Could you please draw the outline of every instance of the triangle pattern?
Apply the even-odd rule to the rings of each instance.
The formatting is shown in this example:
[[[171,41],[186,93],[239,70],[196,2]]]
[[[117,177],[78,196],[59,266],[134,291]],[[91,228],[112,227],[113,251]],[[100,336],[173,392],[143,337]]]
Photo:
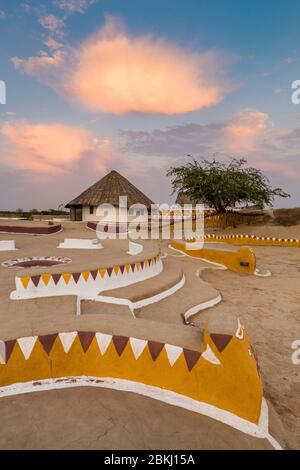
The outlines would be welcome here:
[[[35,287],[37,287],[39,283],[41,276],[39,275],[35,275],[37,276],[32,276],[31,279]]]
[[[82,272],[82,275],[85,281],[87,282],[88,279],[90,274],[88,271],[84,271],[86,272]]]
[[[30,336],[32,337],[28,337],[18,338],[17,341],[19,345],[25,359],[26,361],[29,358],[35,345],[37,338],[37,336]]]
[[[198,361],[201,355],[201,353],[200,352],[187,349],[183,349],[184,354],[187,365],[189,371],[191,371]]]
[[[172,367],[175,363],[181,354],[183,350],[182,348],[177,346],[166,344],[165,347],[167,354],[168,359],[171,366]]]
[[[26,289],[29,283],[30,279],[30,277],[28,276],[24,277],[21,277],[21,281],[24,288]]]
[[[49,355],[52,349],[54,342],[58,335],[55,333],[56,334],[51,334],[39,336],[39,340],[43,347],[46,353]]]
[[[100,268],[99,271],[101,278],[103,279],[105,275],[106,271],[106,269],[104,268]]]
[[[123,336],[114,335],[113,338],[113,342],[116,350],[119,356],[122,354],[130,338]]]
[[[57,285],[61,277],[61,274],[52,274],[53,282],[54,280],[55,285]]]
[[[59,333],[59,337],[61,341],[65,353],[68,353],[77,335],[77,331],[73,332]]]
[[[49,274],[42,274],[41,277],[45,285],[46,286],[47,286],[51,278],[51,275]]]
[[[96,279],[98,272],[98,270],[94,270],[90,272],[91,276],[92,276],[93,280],[97,280]]]
[[[213,333],[209,335],[217,348],[219,352],[222,352],[226,347],[232,338],[232,335],[224,334],[219,334]]]
[[[78,281],[81,275],[81,273],[72,273],[73,278],[75,283],[77,284]]]
[[[156,360],[164,346],[164,343],[162,343],[154,341],[148,341],[148,347],[153,360],[154,361]]]
[[[6,348],[6,361],[7,363],[11,355],[16,342],[15,338],[14,340],[9,340],[5,342]]]
[[[85,353],[87,351],[95,335],[95,333],[93,332],[78,332],[79,339],[82,347]]]
[[[115,274],[118,275],[119,269],[120,268],[119,265],[115,265],[113,269],[114,269]]]
[[[125,266],[127,274],[129,272],[130,268],[130,264],[126,264]]]
[[[101,354],[104,355],[112,339],[112,335],[105,334],[101,333],[96,333],[96,338]]]
[[[66,284],[68,285],[69,282],[71,278],[71,274],[69,273],[63,273],[62,276]]]
[[[130,338],[130,342],[132,350],[136,360],[140,357],[144,350],[147,344],[147,341],[145,340],[138,339],[134,338]]]

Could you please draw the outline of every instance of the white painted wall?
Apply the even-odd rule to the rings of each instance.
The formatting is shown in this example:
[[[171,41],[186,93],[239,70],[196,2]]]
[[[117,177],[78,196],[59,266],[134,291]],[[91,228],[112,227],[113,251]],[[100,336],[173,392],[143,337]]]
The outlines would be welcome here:
[[[15,243],[15,241],[13,240],[1,240],[0,243],[0,251],[9,251],[16,250]]]
[[[15,276],[16,291],[11,292],[10,297],[12,300],[68,295],[75,295],[88,299],[96,297],[101,292],[112,289],[127,286],[137,282],[142,281],[155,276],[161,273],[163,269],[162,259],[159,259],[156,263],[139,270],[136,267],[133,273],[131,269],[128,273],[124,270],[123,274],[119,271],[117,275],[113,270],[110,277],[107,272],[102,279],[99,272],[94,280],[90,274],[87,282],[81,275],[77,283],[71,278],[67,285],[62,276],[56,285],[51,277],[46,287],[42,279],[40,279],[39,283],[36,287],[30,278],[27,288],[24,288],[20,277]]]

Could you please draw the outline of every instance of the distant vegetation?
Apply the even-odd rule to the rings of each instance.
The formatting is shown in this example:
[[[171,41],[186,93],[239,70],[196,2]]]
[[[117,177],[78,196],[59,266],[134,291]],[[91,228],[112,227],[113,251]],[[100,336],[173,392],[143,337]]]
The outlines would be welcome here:
[[[277,209],[273,211],[274,217],[271,222],[271,223],[276,225],[291,226],[295,225],[300,224],[300,208],[292,208],[290,209]]]
[[[64,210],[58,210],[54,209],[42,210],[40,211],[36,209],[32,209],[28,211],[23,211],[23,208],[19,208],[14,211],[0,211],[0,217],[7,217],[7,218],[11,217],[15,217],[27,219],[32,219],[34,215],[35,216],[40,215],[45,216],[62,217],[66,216],[67,217],[69,216],[69,212]]]

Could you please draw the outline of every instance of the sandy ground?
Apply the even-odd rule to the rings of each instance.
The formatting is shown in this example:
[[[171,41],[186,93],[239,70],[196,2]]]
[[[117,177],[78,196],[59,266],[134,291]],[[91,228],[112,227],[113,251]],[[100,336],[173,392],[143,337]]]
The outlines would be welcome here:
[[[211,283],[221,292],[223,299],[222,303],[210,310],[201,313],[194,321],[200,325],[208,317],[212,329],[218,322],[218,317],[231,316],[233,311],[240,317],[248,332],[252,342],[257,352],[263,380],[265,397],[271,402],[279,416],[285,429],[285,440],[288,448],[295,449],[300,449],[300,365],[293,365],[291,358],[293,351],[291,345],[294,340],[300,340],[300,249],[294,248],[264,247],[254,247],[258,267],[263,270],[269,269],[273,275],[267,279],[254,276],[243,276],[227,271],[212,271],[205,270],[202,275],[203,279]],[[249,226],[228,230],[221,233],[245,233],[269,236],[300,238],[300,225],[291,227]]]
[[[56,390],[0,399],[1,424],[5,427],[5,433],[0,434],[0,449],[143,449],[147,450],[156,449],[272,449],[266,440],[253,438],[212,419],[144,397],[128,393],[99,389],[78,388],[63,390]]]
[[[39,393],[0,399],[0,412],[2,427],[8,431],[0,436],[0,448],[147,448],[269,448],[269,444],[246,436],[221,424],[204,417],[148,399],[130,394],[103,390],[75,389]],[[200,268],[199,291],[221,293],[223,300],[219,305],[194,317],[193,322],[201,328],[207,321],[211,332],[231,331],[238,316],[246,328],[257,351],[264,384],[265,394],[271,405],[271,432],[286,448],[300,448],[300,366],[293,365],[291,359],[292,352],[291,343],[300,337],[300,285],[299,281],[300,263],[300,248],[254,247],[258,266],[262,270],[268,269],[273,273],[270,278],[242,275],[228,271],[214,269],[211,265],[186,257],[179,256],[167,250],[166,243],[162,243],[162,250],[168,253],[191,278],[184,291],[197,303],[195,289],[195,271]],[[100,306],[97,312],[87,309],[81,317],[75,317],[74,298],[35,299],[23,302],[8,301],[8,295],[13,287],[13,277],[16,270],[5,268],[0,268],[0,332],[4,339],[29,334],[72,329],[83,329],[87,326],[115,334],[125,334],[145,338],[152,334],[154,339],[165,341],[172,338],[176,344],[197,349],[201,347],[201,335],[199,329],[183,325],[179,313],[184,304],[182,293],[160,302],[154,308],[147,307],[138,311],[138,318],[134,319],[122,308],[118,311],[112,306]],[[88,250],[80,254],[54,248],[66,237],[95,238],[94,233],[68,223],[64,232],[49,237],[9,236],[0,235],[0,239],[15,239],[22,249],[12,252],[0,253],[0,260],[29,255],[55,255],[76,257],[76,264],[80,265],[85,256],[95,257],[95,253],[88,255]],[[291,238],[300,238],[300,225],[291,227],[269,226],[246,226],[217,233],[242,233]],[[160,316],[165,312],[164,321],[160,321]],[[118,250],[116,257],[123,256]]]

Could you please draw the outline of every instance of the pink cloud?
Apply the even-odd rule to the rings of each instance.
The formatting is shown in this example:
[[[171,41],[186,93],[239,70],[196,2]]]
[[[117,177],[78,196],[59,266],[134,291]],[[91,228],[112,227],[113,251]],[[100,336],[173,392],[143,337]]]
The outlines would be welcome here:
[[[157,129],[150,131],[119,131],[123,155],[128,155],[133,161],[137,158],[143,161],[149,160],[153,167],[156,159],[161,168],[186,162],[186,155],[192,155],[196,158],[209,158],[216,154],[216,158],[223,161],[228,160],[228,156],[238,157],[245,157],[251,166],[255,166],[268,172],[285,178],[294,179],[300,177],[300,128],[276,128],[267,114],[254,109],[244,109],[226,120],[203,125],[195,123],[190,123],[169,127],[165,130]]]
[[[55,0],[53,3],[55,7],[59,8],[60,9],[65,10],[71,13],[76,13],[74,12],[83,13],[88,7],[96,2],[96,0]]]
[[[56,50],[51,54],[41,51],[39,55],[30,57],[27,59],[21,59],[17,57],[13,57],[11,60],[15,68],[21,70],[29,75],[39,75],[40,79],[45,81],[50,80],[51,74],[61,66],[64,64],[65,52],[61,50]]]
[[[0,129],[0,133],[5,138],[6,144],[5,158],[3,162],[13,168],[33,173],[52,175],[69,172],[84,158],[89,158],[90,162],[98,169],[105,169],[108,162],[112,159],[114,155],[109,142],[100,142],[98,138],[85,129],[78,126],[70,126],[62,124],[33,124],[25,122],[5,122]]]
[[[119,115],[132,111],[148,113],[179,114],[198,110],[216,105],[231,89],[224,81],[224,69],[229,61],[215,51],[199,52],[177,46],[162,39],[157,39],[152,36],[130,36],[115,19],[109,18],[102,29],[82,43],[76,50],[68,47],[68,53],[63,56],[63,51],[58,55],[51,55],[42,53],[38,56],[27,59],[12,58],[14,65],[26,73],[34,76],[93,111],[102,111]],[[56,79],[49,80],[47,74],[51,75],[51,69],[57,72]]]
[[[273,131],[273,124],[270,120],[268,115],[253,109],[246,109],[235,114],[233,118],[224,128],[224,141],[227,145],[227,151],[235,153],[250,153],[258,151],[261,145],[261,139],[266,137]]]
[[[43,16],[39,18],[39,22],[41,26],[45,29],[49,30],[58,34],[63,35],[62,29],[64,28],[65,24],[64,20],[52,14],[48,14],[50,15]]]
[[[263,170],[268,171],[268,172],[278,174],[288,178],[295,179],[299,179],[300,175],[300,170],[295,167],[296,166],[287,161],[282,162],[260,161],[256,161],[255,164],[260,168]]]

